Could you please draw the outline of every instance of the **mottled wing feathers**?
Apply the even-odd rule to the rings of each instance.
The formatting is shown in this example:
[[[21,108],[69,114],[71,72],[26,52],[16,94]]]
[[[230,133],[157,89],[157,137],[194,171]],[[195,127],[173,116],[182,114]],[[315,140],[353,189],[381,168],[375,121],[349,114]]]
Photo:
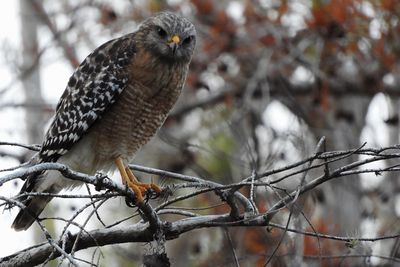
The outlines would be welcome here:
[[[76,70],[69,80],[68,84],[56,108],[56,114],[46,134],[42,148],[39,154],[40,160],[45,162],[56,161],[60,156],[64,154],[84,135],[93,124],[116,100],[128,83],[128,74],[125,67],[133,60],[135,54],[134,33],[120,38],[109,41],[98,48],[86,58]]]

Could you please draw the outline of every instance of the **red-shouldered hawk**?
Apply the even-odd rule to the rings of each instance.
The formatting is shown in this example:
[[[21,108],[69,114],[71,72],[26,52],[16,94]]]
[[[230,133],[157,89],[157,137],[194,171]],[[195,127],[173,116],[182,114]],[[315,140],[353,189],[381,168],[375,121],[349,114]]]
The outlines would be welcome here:
[[[143,201],[143,193],[149,189],[160,191],[159,187],[153,184],[142,184],[137,181],[127,166],[137,152],[156,132],[163,123],[168,113],[180,95],[186,76],[196,42],[196,29],[190,21],[173,13],[164,12],[151,17],[143,22],[137,31],[107,42],[96,49],[85,59],[70,78],[67,86],[56,108],[56,113],[44,139],[41,150],[36,157],[37,162],[57,162],[62,163],[77,171],[92,174],[99,170],[108,171],[118,168],[123,181],[134,191],[138,202]],[[48,171],[27,177],[20,193],[31,192],[40,192],[57,193],[64,189],[81,185],[81,183],[63,177],[56,171]],[[12,226],[16,230],[27,230],[53,197],[28,196],[18,199],[27,207],[18,213]]]

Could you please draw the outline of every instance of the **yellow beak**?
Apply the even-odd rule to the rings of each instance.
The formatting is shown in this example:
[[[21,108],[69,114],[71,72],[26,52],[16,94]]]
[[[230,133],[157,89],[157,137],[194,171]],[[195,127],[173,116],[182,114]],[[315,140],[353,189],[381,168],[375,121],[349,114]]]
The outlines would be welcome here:
[[[174,34],[171,38],[170,42],[172,43],[179,44],[180,40],[179,36],[175,35]]]

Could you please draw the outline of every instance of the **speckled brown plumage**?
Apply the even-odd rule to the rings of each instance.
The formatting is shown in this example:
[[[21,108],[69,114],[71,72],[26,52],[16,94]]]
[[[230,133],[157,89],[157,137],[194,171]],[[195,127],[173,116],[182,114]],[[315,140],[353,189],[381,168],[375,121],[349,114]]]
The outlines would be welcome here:
[[[107,42],[95,50],[84,60],[71,77],[56,109],[56,113],[44,139],[41,150],[36,157],[37,162],[61,162],[75,170],[91,174],[101,170],[108,171],[114,168],[116,160],[121,160],[126,164],[131,161],[135,154],[159,129],[179,96],[183,86],[195,44],[196,33],[193,24],[186,19],[173,13],[163,12],[144,21],[136,32],[124,36]],[[29,176],[21,189],[21,193],[34,191],[57,193],[63,189],[81,185],[65,178],[55,171],[46,172]],[[17,230],[25,230],[31,225],[44,208],[51,198],[25,197],[19,199],[27,208],[19,212],[12,227]]]
[[[168,113],[178,98],[186,76],[187,68],[182,69],[182,65],[172,65],[167,67],[161,62],[155,62],[152,64],[147,64],[138,62],[131,66],[131,75],[130,80],[134,80],[121,94],[118,104],[113,106],[102,119],[98,124],[94,126],[93,133],[96,137],[95,151],[98,156],[97,160],[102,161],[109,157],[113,159],[120,155],[126,162],[130,160],[141,146],[147,143],[164,121]],[[137,58],[146,58],[145,51],[138,51]],[[152,71],[161,75],[149,75]]]

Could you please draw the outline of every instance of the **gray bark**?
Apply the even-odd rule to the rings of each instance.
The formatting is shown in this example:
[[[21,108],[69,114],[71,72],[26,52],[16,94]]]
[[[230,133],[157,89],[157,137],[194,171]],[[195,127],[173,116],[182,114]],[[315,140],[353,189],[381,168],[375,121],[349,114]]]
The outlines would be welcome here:
[[[39,60],[38,62],[39,54],[39,47],[37,35],[38,25],[39,24],[38,17],[36,13],[31,6],[30,1],[20,0],[21,28],[22,66],[22,72],[28,69],[32,70],[26,75],[22,76],[22,83],[25,96],[25,102],[28,104],[35,104],[33,105],[28,105],[25,118],[26,128],[26,134],[28,143],[39,143],[42,141],[44,121],[44,115],[42,110],[40,107],[44,105],[44,103],[41,91],[40,75]]]
[[[28,144],[34,144],[41,143],[43,136],[43,130],[45,122],[45,116],[43,107],[44,103],[41,90],[39,58],[39,48],[37,32],[39,23],[37,14],[32,7],[30,1],[22,0],[19,1],[20,9],[21,35],[21,41],[22,61],[21,72],[25,72],[27,74],[21,76],[21,80],[27,106],[25,116],[26,137]],[[35,244],[43,241],[43,237],[39,231],[34,231]],[[25,156],[28,160],[33,153],[31,152]]]

